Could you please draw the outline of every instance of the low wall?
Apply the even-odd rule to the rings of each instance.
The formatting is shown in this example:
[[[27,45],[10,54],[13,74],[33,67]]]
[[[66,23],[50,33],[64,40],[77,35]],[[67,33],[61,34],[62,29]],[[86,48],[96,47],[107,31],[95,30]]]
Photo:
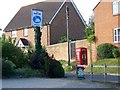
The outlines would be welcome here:
[[[68,60],[68,46],[67,41],[66,43],[62,43],[51,45],[50,45],[46,47],[47,51],[51,57],[53,55],[55,59],[60,60]],[[94,43],[91,43],[91,44],[85,39],[83,40],[74,41],[75,43],[76,48],[79,47],[86,47],[88,51],[87,53],[88,57],[88,64],[90,64],[92,59],[92,61],[95,61],[96,59],[96,48]],[[71,61],[75,60],[75,58],[73,59],[71,59]]]

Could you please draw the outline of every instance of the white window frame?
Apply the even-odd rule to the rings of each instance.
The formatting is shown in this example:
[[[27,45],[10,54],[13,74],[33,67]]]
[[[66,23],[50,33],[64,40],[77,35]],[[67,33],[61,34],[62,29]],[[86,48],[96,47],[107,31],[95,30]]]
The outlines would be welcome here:
[[[28,36],[28,28],[25,28],[23,31],[24,36]]]
[[[112,7],[113,15],[115,15],[120,14],[120,0],[116,0],[112,3]]]
[[[114,31],[114,43],[120,43],[120,28],[115,28]]]
[[[12,38],[16,38],[17,36],[17,31],[13,31],[11,32],[12,36],[11,34]]]

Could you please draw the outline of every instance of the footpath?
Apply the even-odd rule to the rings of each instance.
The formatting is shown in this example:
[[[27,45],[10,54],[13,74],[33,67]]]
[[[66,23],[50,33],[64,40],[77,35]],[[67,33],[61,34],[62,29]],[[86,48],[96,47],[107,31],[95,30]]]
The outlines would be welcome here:
[[[95,81],[104,82],[108,82],[120,84],[120,75],[114,74],[109,74],[106,76],[106,80],[104,80],[104,75],[102,74],[93,74],[92,78],[91,80],[91,75],[89,73],[85,73],[85,80]],[[77,78],[76,73],[66,73],[66,76],[69,78]],[[79,79],[79,78],[78,77],[78,79]]]

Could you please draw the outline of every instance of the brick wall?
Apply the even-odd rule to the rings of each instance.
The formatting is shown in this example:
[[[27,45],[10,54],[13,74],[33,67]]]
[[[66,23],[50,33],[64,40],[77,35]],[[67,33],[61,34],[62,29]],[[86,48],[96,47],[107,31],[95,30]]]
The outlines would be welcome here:
[[[114,38],[113,35],[114,37],[113,30],[115,28],[120,27],[120,14],[118,15],[113,15],[112,12],[112,2],[100,2],[96,8],[94,9],[95,23],[95,35],[97,39],[96,40],[96,44],[97,46],[103,43],[110,43],[114,44]],[[115,45],[119,46],[119,44],[115,44]],[[103,1],[105,0],[101,0]]]
[[[50,45],[46,47],[47,51],[48,52],[50,56],[54,55],[54,58],[58,60],[68,60],[68,53],[67,55],[68,51],[67,43],[62,43],[58,44]],[[86,47],[88,51],[87,53],[88,57],[88,64],[92,63],[91,62],[91,58],[93,62],[96,61],[96,51],[95,44],[93,43],[91,44],[92,54],[90,54],[90,44],[86,39],[84,40],[79,40],[75,42],[76,44],[76,48],[79,47]],[[76,60],[74,59],[70,60],[72,61]]]
[[[17,37],[16,38],[12,38],[12,40],[16,39],[16,43],[15,43],[16,44],[20,38],[24,38],[27,39],[30,42],[31,46],[34,46],[35,44],[34,38],[35,36],[34,35],[35,35],[34,29],[33,28],[28,28],[29,30],[28,30],[28,36],[24,36],[23,31],[24,29],[19,29],[19,30],[17,30]],[[45,26],[42,28],[42,36],[41,36],[41,42],[43,46],[46,46],[47,45],[47,38],[49,40],[49,32],[47,33],[47,29],[48,29],[48,31],[49,31],[49,28],[47,28],[47,26]],[[5,32],[5,33],[8,38],[10,36],[10,37],[13,37],[11,35],[12,35],[11,32]],[[50,42],[48,41],[48,45]],[[48,34],[48,35],[47,35]]]

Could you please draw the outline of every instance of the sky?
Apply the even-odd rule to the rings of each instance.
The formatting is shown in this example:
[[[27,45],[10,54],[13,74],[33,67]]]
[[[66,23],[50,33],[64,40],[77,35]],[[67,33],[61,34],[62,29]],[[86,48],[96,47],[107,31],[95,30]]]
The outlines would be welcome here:
[[[2,0],[0,3],[0,27],[3,31],[4,29],[11,20],[19,10],[22,6],[24,6],[38,2],[43,1],[45,0]],[[85,21],[88,21],[90,16],[93,14],[93,10],[92,12],[93,9],[100,0],[73,0],[77,7],[83,17]]]

